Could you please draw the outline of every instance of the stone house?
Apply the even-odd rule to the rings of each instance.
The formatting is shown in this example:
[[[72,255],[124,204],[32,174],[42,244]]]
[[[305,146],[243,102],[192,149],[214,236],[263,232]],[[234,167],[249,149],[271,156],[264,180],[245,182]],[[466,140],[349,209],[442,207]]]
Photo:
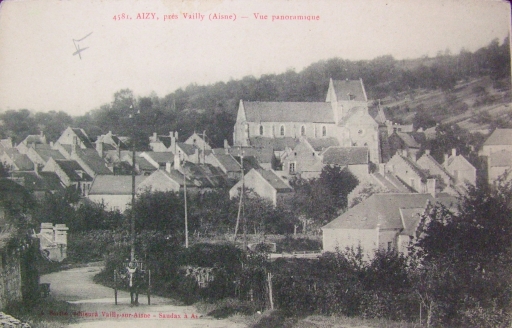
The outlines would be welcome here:
[[[72,146],[70,145],[77,145],[81,149],[95,149],[94,143],[92,143],[84,130],[80,128],[75,128],[67,127],[63,132],[59,138],[55,143],[55,144]]]
[[[48,145],[47,142],[46,138],[42,132],[38,135],[28,135],[24,140],[19,143],[16,147],[20,153],[25,154],[27,154],[28,150],[30,147],[34,147],[36,145]]]
[[[424,170],[431,176],[435,176],[438,178],[438,182],[444,186],[448,186],[455,182],[454,177],[447,171],[445,167],[437,162],[430,154],[430,150],[425,150],[425,152],[416,162],[417,165]]]
[[[42,172],[53,172],[58,176],[60,181],[63,186],[67,187],[74,186],[78,190],[79,190],[82,196],[86,196],[90,190],[93,179],[93,177],[87,173],[87,172],[77,161],[71,160],[63,160],[50,158],[46,164],[42,169]]]
[[[94,180],[87,195],[89,200],[99,204],[103,203],[108,210],[124,212],[131,205],[132,197],[132,176],[128,175],[99,175],[94,178]],[[146,176],[135,176],[135,182],[136,192],[138,192],[138,187],[142,181],[148,177]]]
[[[413,136],[411,133],[402,132],[395,130],[388,138],[389,154],[392,158],[399,150],[403,153],[406,152],[408,157],[413,160],[416,160],[418,152],[419,152],[421,145]]]
[[[251,169],[244,177],[244,187],[246,192],[250,190],[253,193],[272,202],[274,206],[281,202],[292,195],[293,189],[281,178],[272,170],[256,169]],[[242,186],[242,181],[240,181],[230,189],[229,194],[231,199],[239,196]]]
[[[455,180],[455,185],[459,187],[465,187],[466,183],[468,183],[474,186],[476,185],[476,169],[465,157],[461,155],[457,155],[456,149],[452,149],[451,157],[445,154],[445,159],[443,163],[445,168]]]
[[[486,140],[479,155],[487,157],[488,177],[488,182],[492,183],[502,175],[507,172],[511,172],[512,168],[512,129],[495,129],[491,135]],[[509,174],[508,178],[510,179],[511,175]]]
[[[404,184],[411,189],[412,192],[425,193],[427,189],[427,180],[429,177],[428,173],[421,168],[413,161],[404,154],[397,153],[393,156],[385,166],[385,173],[391,174],[400,180]]]

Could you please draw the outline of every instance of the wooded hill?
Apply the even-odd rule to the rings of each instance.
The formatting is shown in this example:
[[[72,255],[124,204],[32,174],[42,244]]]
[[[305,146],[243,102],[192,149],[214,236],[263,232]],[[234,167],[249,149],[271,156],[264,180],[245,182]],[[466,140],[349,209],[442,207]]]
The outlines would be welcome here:
[[[247,76],[239,80],[232,80],[204,86],[193,84],[162,97],[154,95],[137,98],[135,107],[141,112],[135,117],[137,127],[135,131],[138,148],[145,148],[152,133],[167,134],[171,131],[179,131],[184,138],[195,131],[206,131],[208,141],[214,146],[221,147],[225,138],[231,143],[233,127],[240,100],[257,101],[324,101],[329,79],[363,79],[368,96],[376,107],[378,98],[387,109],[386,114],[395,121],[412,122],[419,112],[419,126],[430,126],[456,115],[464,114],[474,117],[466,111],[476,109],[477,113],[484,106],[510,102],[510,58],[509,37],[500,44],[497,38],[488,45],[472,53],[463,49],[455,56],[448,50],[439,53],[433,58],[426,57],[412,60],[397,60],[390,56],[384,56],[369,60],[352,61],[336,58],[317,62],[298,72],[290,70],[280,74],[266,74],[258,78]],[[27,135],[44,132],[49,140],[55,140],[67,125],[72,125],[84,128],[91,138],[110,131],[119,135],[130,136],[134,130],[129,107],[132,90],[121,90],[114,94],[112,103],[106,104],[82,116],[73,118],[62,112],[53,112],[32,114],[29,110],[7,111],[0,115],[3,122],[1,133],[3,137],[10,136],[18,143]],[[480,121],[495,124],[493,115],[481,114]]]

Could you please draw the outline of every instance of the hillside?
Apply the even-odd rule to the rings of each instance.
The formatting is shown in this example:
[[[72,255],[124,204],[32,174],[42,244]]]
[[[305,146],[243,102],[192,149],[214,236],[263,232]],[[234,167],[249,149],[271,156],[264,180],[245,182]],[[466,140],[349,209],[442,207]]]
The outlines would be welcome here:
[[[496,127],[512,127],[512,114],[510,82],[503,80],[496,82],[487,76],[466,81],[459,81],[451,91],[418,89],[400,93],[393,97],[387,97],[379,101],[384,109],[387,117],[396,122],[407,124],[414,123],[416,128],[420,127],[427,128],[433,126],[437,123],[446,124],[457,124],[462,128],[472,132],[480,132],[485,133]],[[374,101],[374,112],[378,101]]]

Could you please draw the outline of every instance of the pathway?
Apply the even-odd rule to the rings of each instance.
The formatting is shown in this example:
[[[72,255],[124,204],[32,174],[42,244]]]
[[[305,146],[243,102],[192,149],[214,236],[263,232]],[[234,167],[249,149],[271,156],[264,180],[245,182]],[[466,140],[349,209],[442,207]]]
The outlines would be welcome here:
[[[147,295],[139,295],[140,306],[130,307],[130,296],[128,292],[122,291],[118,292],[118,305],[114,305],[114,293],[113,289],[94,283],[93,278],[102,268],[98,266],[90,266],[62,271],[41,276],[40,283],[51,283],[51,294],[54,298],[79,305],[80,309],[78,323],[68,325],[68,327],[171,327],[200,327],[221,328],[226,327],[241,328],[246,326],[226,319],[220,320],[208,317],[204,317],[192,306],[181,306],[173,305],[171,299],[155,296],[151,296],[151,305],[147,305]]]

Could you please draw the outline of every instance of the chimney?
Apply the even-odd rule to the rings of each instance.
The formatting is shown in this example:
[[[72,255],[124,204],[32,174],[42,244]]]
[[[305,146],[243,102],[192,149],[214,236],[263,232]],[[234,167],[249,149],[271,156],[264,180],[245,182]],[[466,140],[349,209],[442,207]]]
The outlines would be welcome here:
[[[385,173],[385,163],[379,163],[378,166],[379,169],[378,172],[379,173],[382,175],[386,174]]]
[[[96,143],[96,151],[97,151],[99,156],[102,158],[103,158],[103,142],[102,140],[98,140]]]
[[[165,168],[166,172],[170,173],[171,171],[171,164],[170,162],[166,162],[166,170]]]
[[[176,170],[180,170],[181,166],[181,161],[180,154],[178,153],[174,153],[174,169]]]
[[[151,137],[152,140],[150,141],[155,142],[157,141],[157,134],[158,133],[154,132],[152,138]]]
[[[191,162],[196,162],[194,163],[198,164],[200,163],[199,150],[198,148],[195,148],[194,156],[194,160]]]
[[[52,140],[50,143],[51,148],[53,149],[54,145],[54,143]]]
[[[73,139],[71,147],[71,157],[75,156],[78,154],[76,153],[77,147],[77,136],[73,136]]]
[[[436,179],[427,179],[427,193],[429,193],[431,194],[433,198],[436,198]]]
[[[457,156],[456,152],[456,148],[452,148],[452,155],[453,157]]]
[[[425,152],[425,154],[430,155],[430,149],[426,149]]]
[[[448,154],[444,154],[444,161],[443,163],[444,167],[447,167],[448,163]]]
[[[170,132],[171,140],[170,150],[174,153],[176,153],[176,137],[175,137],[173,132]],[[177,132],[176,133],[177,135]]]

